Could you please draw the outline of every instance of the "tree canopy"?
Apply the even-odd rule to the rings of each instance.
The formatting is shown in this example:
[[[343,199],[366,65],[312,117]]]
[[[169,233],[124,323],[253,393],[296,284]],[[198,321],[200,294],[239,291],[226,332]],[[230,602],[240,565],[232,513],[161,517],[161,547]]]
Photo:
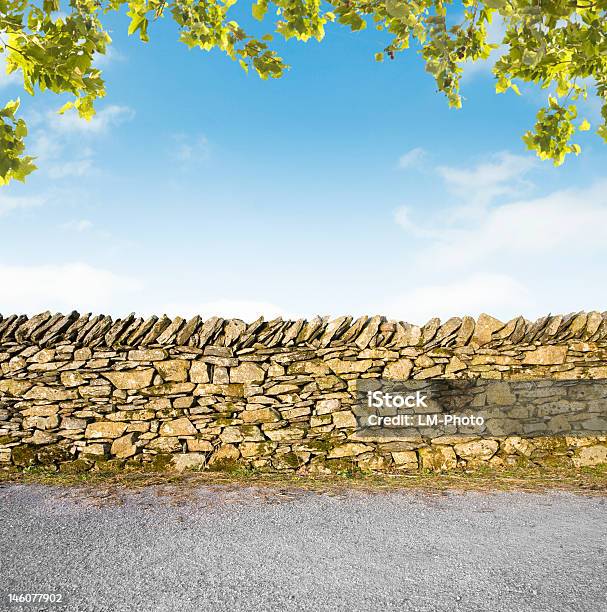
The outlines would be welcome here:
[[[592,129],[587,119],[578,116],[577,104],[592,88],[602,101],[602,119],[595,132],[607,142],[607,0],[465,0],[455,3],[435,0],[259,0],[251,6],[252,14],[268,31],[262,37],[251,36],[229,13],[236,0],[72,0],[64,5],[58,0],[0,0],[0,51],[6,54],[7,71],[20,73],[26,93],[47,90],[73,98],[58,111],[74,108],[82,118],[89,119],[95,114],[94,103],[107,92],[100,70],[95,66],[95,57],[105,54],[111,40],[102,22],[108,12],[126,10],[129,18],[128,33],[149,42],[157,19],[170,16],[177,24],[181,43],[208,51],[217,47],[247,71],[252,70],[263,79],[281,77],[288,66],[271,46],[276,36],[305,42],[313,38],[321,41],[329,24],[336,22],[355,32],[372,26],[387,33],[386,48],[377,50],[375,60],[393,59],[411,46],[421,55],[426,67],[451,107],[461,107],[460,80],[466,63],[486,60],[492,51],[499,48],[499,57],[493,68],[497,94],[512,90],[519,95],[521,83],[532,83],[546,90],[548,103],[538,111],[535,125],[523,135],[524,143],[540,157],[561,164],[569,153],[580,154],[580,146],[572,141],[575,132]],[[27,155],[24,140],[28,132],[24,120],[16,118],[20,100],[11,100],[0,112],[0,185],[14,179],[23,180],[35,167],[33,158]],[[488,26],[496,19],[503,25],[503,40],[499,43],[488,43]]]

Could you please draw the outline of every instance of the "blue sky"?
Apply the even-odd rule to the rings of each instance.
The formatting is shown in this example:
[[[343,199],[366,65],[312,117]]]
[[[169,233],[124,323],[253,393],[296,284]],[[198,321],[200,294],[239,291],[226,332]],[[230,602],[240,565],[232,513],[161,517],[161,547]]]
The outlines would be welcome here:
[[[543,93],[527,89],[524,96],[495,94],[489,65],[469,70],[464,78],[464,109],[450,110],[414,51],[378,65],[372,55],[384,46],[382,36],[370,30],[353,35],[338,26],[330,28],[324,43],[283,43],[279,49],[292,68],[281,81],[263,81],[242,71],[222,54],[187,50],[168,21],[153,27],[149,45],[126,36],[126,18],[116,16],[110,23],[114,46],[102,63],[108,92],[91,124],[54,114],[63,99],[47,95],[30,99],[10,77],[0,78],[0,90],[6,100],[21,94],[23,113],[30,125],[29,147],[38,157],[39,171],[23,185],[15,184],[0,190],[0,313],[74,309],[120,315],[128,312],[253,317],[375,314],[420,323],[435,315],[443,317],[488,312],[503,319],[582,309],[606,309],[604,229],[607,223],[607,147],[591,134],[578,138],[584,153],[557,170],[526,152],[520,136],[532,124]],[[591,100],[585,116],[596,122],[599,106]]]

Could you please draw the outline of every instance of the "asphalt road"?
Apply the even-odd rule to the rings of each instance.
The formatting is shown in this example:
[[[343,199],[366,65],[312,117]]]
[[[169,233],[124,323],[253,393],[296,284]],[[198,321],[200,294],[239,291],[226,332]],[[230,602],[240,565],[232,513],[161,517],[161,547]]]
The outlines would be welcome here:
[[[121,493],[119,499],[59,488],[13,484],[0,487],[0,610],[109,611],[163,612],[220,610],[231,611],[458,611],[607,611],[607,498],[575,496],[571,494],[480,493],[410,493],[341,494],[200,488],[183,495],[180,490],[149,488],[137,493]],[[8,601],[8,593],[61,593],[67,605],[21,607]]]

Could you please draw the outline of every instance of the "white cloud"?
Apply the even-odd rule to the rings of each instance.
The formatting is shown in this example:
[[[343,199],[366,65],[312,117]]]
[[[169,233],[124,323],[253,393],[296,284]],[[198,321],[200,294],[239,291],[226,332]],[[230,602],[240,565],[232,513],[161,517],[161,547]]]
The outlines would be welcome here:
[[[116,61],[122,61],[126,58],[113,46],[111,45],[106,47],[106,54],[100,54],[96,53],[93,59],[93,63],[96,68],[103,69]]]
[[[58,265],[20,266],[0,265],[0,313],[32,313],[53,310],[67,312],[75,309],[84,312],[92,311],[98,313],[110,310],[115,312],[121,297],[137,292],[141,286],[139,281],[82,263],[71,263]]]
[[[507,319],[514,313],[536,311],[536,306],[529,292],[525,286],[510,276],[499,274],[478,274],[463,278],[457,278],[443,284],[421,284],[405,294],[396,297],[376,306],[375,309],[391,318],[421,324],[436,316],[444,320],[452,316],[470,315],[475,317],[484,312]]]
[[[62,162],[55,164],[49,165],[47,171],[50,178],[55,179],[60,179],[68,177],[81,176],[89,174],[93,168],[93,160],[89,157],[82,157],[84,158]]]
[[[198,162],[207,160],[210,155],[210,147],[208,139],[203,135],[191,136],[187,136],[183,134],[178,134],[173,136],[176,144],[173,154],[176,159],[183,162]]]
[[[53,180],[89,175],[94,169],[94,152],[91,146],[83,146],[83,137],[87,137],[85,142],[106,132],[111,128],[131,119],[135,112],[124,106],[111,105],[102,109],[89,121],[79,118],[74,109],[60,116],[55,110],[44,113],[30,113],[28,123],[35,128],[29,150],[36,156],[38,168]]]
[[[425,158],[427,154],[425,150],[420,147],[416,147],[404,154],[399,158],[398,165],[399,169],[407,169],[418,164]]]
[[[158,312],[164,312],[169,316],[191,317],[197,315],[207,318],[213,316],[220,316],[224,318],[238,318],[250,323],[263,315],[265,319],[269,319],[279,317],[288,318],[288,314],[281,308],[272,303],[259,301],[243,300],[220,299],[215,301],[203,302],[175,302],[169,303],[158,309]]]
[[[464,228],[442,227],[442,234],[436,236],[431,249],[434,259],[443,261],[448,265],[454,267],[487,261],[489,257],[510,261],[553,254],[559,256],[573,245],[578,243],[583,235],[581,247],[586,257],[594,251],[604,249],[604,237],[596,228],[607,227],[607,181],[599,181],[587,189],[558,191],[541,198],[517,201],[489,209],[473,223]]]
[[[93,223],[88,220],[85,219],[81,220],[75,220],[65,223],[61,225],[62,229],[70,231],[74,231],[79,233],[87,231],[93,227]]]
[[[466,199],[469,205],[478,206],[487,205],[498,197],[506,195],[511,196],[519,194],[531,188],[531,183],[524,178],[527,173],[537,165],[535,158],[528,156],[520,156],[511,154],[507,152],[501,152],[490,156],[489,161],[479,164],[472,168],[458,168],[447,166],[441,166],[437,168],[437,172],[446,183],[448,189],[455,194]]]
[[[607,295],[604,284],[595,280],[602,277],[607,246],[599,228],[607,227],[607,179],[601,179],[584,188],[555,190],[532,198],[525,193],[535,188],[526,175],[533,166],[527,159],[502,153],[488,162],[468,168],[441,168],[439,172],[448,190],[457,197],[456,202],[418,220],[413,217],[414,208],[402,207],[395,211],[394,221],[402,227],[411,243],[408,277],[406,281],[407,293],[372,309],[386,312],[397,318],[424,322],[430,316],[447,316],[488,312],[505,320],[522,313],[529,318],[551,312],[565,312],[582,309],[600,308]]]
[[[0,216],[1,216],[17,209],[37,207],[42,205],[45,203],[45,199],[41,197],[24,197],[10,196],[0,192]]]
[[[57,132],[77,133],[88,134],[97,134],[105,132],[111,127],[114,127],[132,119],[135,115],[135,112],[127,106],[109,105],[97,111],[93,118],[88,121],[79,117],[76,111],[72,109],[61,115],[55,112],[51,112],[47,114],[48,123],[50,128]]]

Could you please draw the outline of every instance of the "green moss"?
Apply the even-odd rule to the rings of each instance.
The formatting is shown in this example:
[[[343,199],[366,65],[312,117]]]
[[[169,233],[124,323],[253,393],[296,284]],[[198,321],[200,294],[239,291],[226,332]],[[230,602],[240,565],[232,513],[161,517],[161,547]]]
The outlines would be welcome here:
[[[301,446],[305,446],[308,451],[315,453],[328,453],[336,444],[336,442],[330,439],[325,440],[321,439],[316,439],[314,440],[306,440],[301,442],[305,443]]]
[[[155,471],[164,471],[171,462],[173,458],[173,455],[169,453],[160,453],[155,455],[153,460],[149,463],[148,469]]]
[[[142,465],[142,460],[141,456],[138,456],[127,459],[125,463],[125,467],[128,469],[137,469],[141,467]]]
[[[435,355],[452,356],[453,352],[453,350],[449,348],[439,347],[437,348],[433,348],[431,352]]]
[[[208,466],[208,470],[215,472],[224,472],[234,474],[239,473],[239,471],[243,470],[243,465],[234,459],[223,459],[214,462]]]
[[[223,427],[230,426],[234,424],[234,420],[230,417],[223,415],[219,415],[216,417],[214,417],[212,424],[214,426],[218,426]]]
[[[59,445],[54,445],[43,447],[37,454],[38,461],[42,464],[46,466],[71,460],[71,456],[67,447]]]
[[[108,459],[110,460],[97,461],[94,467],[95,471],[104,474],[113,474],[119,472],[123,469],[125,461],[120,459]]]
[[[546,455],[546,456],[535,458],[534,461],[540,465],[548,467],[567,467],[572,465],[572,461],[571,458],[565,455]]]
[[[329,459],[324,462],[325,467],[331,470],[332,473],[337,474],[341,476],[352,476],[356,473],[360,473],[360,469],[351,459],[341,458],[339,459]]]
[[[285,454],[279,455],[274,457],[273,463],[283,469],[287,468],[291,468],[295,469],[301,466],[301,462],[298,456],[294,452],[290,452]]]
[[[0,436],[0,445],[8,444],[12,442],[13,440],[14,439],[7,435],[3,436]]]
[[[35,447],[28,445],[23,444],[12,449],[12,460],[15,465],[22,467],[26,467],[34,465],[37,463]]]
[[[60,472],[68,474],[80,474],[86,472],[91,469],[93,463],[84,459],[75,459],[77,460],[62,463],[59,468]]]

